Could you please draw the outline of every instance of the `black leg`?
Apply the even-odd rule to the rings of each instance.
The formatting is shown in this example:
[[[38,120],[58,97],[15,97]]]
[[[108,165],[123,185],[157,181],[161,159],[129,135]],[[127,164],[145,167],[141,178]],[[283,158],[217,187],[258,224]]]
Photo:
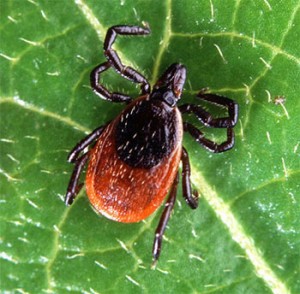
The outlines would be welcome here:
[[[155,232],[155,236],[152,253],[153,257],[153,262],[152,266],[155,267],[160,255],[163,236],[165,230],[171,214],[173,208],[175,203],[176,197],[177,187],[179,179],[178,173],[173,183],[171,189],[169,196],[165,204],[165,207],[160,219],[159,223]]]
[[[226,97],[220,96],[213,94],[205,94],[200,92],[197,96],[201,99],[226,108],[228,109],[228,117],[218,118],[213,118],[212,115],[200,106],[192,104],[185,104],[178,107],[182,113],[194,113],[196,116],[205,126],[217,128],[224,128],[233,127],[237,123],[238,113],[238,104],[234,101]]]
[[[204,137],[204,135],[201,131],[191,124],[184,121],[183,125],[184,127],[184,131],[189,132],[196,141],[208,150],[215,153],[220,153],[226,151],[230,149],[234,146],[234,132],[232,128],[227,128],[227,139],[224,143],[218,144]]]
[[[182,151],[182,155],[181,159],[182,163],[182,183],[183,195],[187,203],[192,209],[196,209],[198,206],[198,193],[195,189],[192,193],[191,187],[190,176],[190,166],[189,157],[186,149],[183,147]]]
[[[80,153],[81,152],[88,146],[94,142],[101,134],[105,128],[107,124],[105,125],[100,127],[96,129],[77,144],[71,151],[68,156],[68,162],[73,163],[77,161]]]
[[[100,76],[100,72],[101,73],[105,71],[111,67],[111,65],[108,61],[106,62],[101,64],[94,68],[91,73],[90,76],[91,87],[93,88],[94,93],[103,98],[110,101],[115,102],[123,102],[130,103],[132,99],[131,98],[130,96],[122,94],[122,93],[108,91],[106,87],[105,87],[99,83]]]
[[[71,205],[79,192],[83,185],[84,184],[78,184],[79,179],[83,169],[87,161],[89,153],[86,153],[76,160],[74,169],[68,185],[67,192],[65,198],[65,204],[67,205]]]
[[[217,153],[226,151],[230,149],[234,146],[234,134],[233,127],[236,125],[238,117],[238,104],[234,101],[226,97],[220,96],[213,94],[206,94],[202,90],[197,96],[201,99],[210,102],[219,106],[226,107],[228,111],[228,117],[217,118],[213,118],[211,114],[202,107],[197,105],[191,104],[186,104],[179,106],[179,110],[183,113],[191,113],[195,114],[198,119],[206,126],[216,128],[227,128],[227,140],[219,144],[218,144],[206,138],[202,132],[190,123],[184,122],[184,130],[190,133],[194,139],[208,150],[212,152]]]
[[[150,92],[150,87],[149,83],[144,76],[132,68],[128,66],[124,66],[121,61],[116,51],[111,48],[118,34],[121,35],[146,35],[150,33],[150,29],[146,26],[144,28],[136,26],[127,26],[122,25],[118,26],[114,26],[109,29],[106,36],[104,44],[104,54],[108,61],[97,66],[91,73],[90,80],[91,78],[91,85],[95,92],[96,93],[105,99],[115,102],[130,102],[131,98],[129,96],[118,93],[111,93],[103,86],[99,82],[100,73],[106,70],[112,66],[120,75],[133,82],[141,84],[141,89],[142,95],[146,94]]]

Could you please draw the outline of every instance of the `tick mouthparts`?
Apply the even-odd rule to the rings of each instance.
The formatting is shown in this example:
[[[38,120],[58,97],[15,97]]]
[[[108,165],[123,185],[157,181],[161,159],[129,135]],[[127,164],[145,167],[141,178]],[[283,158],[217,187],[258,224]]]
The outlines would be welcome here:
[[[186,78],[186,70],[185,66],[181,65],[182,64],[177,64],[177,68],[174,74],[173,85],[173,91],[176,97],[179,98],[181,95]]]
[[[175,63],[170,66],[167,69],[157,82],[155,86],[154,85],[154,89],[157,89],[165,87],[173,91],[173,92],[176,97],[176,98],[180,98],[186,78],[186,70],[185,66],[179,63]]]

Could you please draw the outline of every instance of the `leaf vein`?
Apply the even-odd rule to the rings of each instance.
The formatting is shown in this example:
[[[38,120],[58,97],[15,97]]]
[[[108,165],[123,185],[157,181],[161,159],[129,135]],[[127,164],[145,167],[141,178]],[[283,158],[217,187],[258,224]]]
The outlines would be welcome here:
[[[254,267],[256,275],[261,278],[272,291],[276,294],[290,293],[286,286],[276,275],[272,270],[256,247],[252,238],[246,234],[241,224],[238,222],[233,213],[230,209],[230,206],[221,199],[217,194],[207,183],[202,175],[197,169],[192,167],[195,171],[192,176],[194,183],[201,188],[202,193],[204,197],[215,212],[217,216],[224,224],[228,229],[234,241],[244,250],[247,257]]]

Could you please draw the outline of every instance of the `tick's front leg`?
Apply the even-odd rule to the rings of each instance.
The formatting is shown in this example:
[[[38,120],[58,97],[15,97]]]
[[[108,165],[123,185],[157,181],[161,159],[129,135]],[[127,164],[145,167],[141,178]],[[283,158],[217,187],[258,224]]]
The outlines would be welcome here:
[[[103,63],[99,65],[93,69],[90,76],[91,86],[96,94],[105,99],[114,102],[124,102],[129,103],[132,99],[127,95],[116,92],[111,92],[104,87],[100,82],[100,74],[105,71],[111,67],[116,70],[117,73],[134,83],[141,84],[141,91],[143,95],[150,93],[150,87],[149,83],[145,77],[134,69],[132,67],[126,66],[122,63],[120,58],[116,51],[112,47],[117,35],[146,35],[150,33],[149,27],[145,25],[145,27],[132,26],[118,25],[110,28],[107,33],[104,44],[104,54],[108,61]]]

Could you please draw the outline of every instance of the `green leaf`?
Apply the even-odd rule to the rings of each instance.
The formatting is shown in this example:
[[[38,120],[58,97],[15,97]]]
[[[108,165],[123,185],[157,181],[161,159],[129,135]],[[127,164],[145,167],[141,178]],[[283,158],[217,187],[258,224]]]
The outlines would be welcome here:
[[[100,293],[300,293],[300,194],[299,100],[300,86],[300,4],[297,0],[231,1],[144,1],[140,0],[100,1],[15,1],[1,0],[0,46],[1,85],[0,92],[1,119],[0,154],[1,200],[1,291],[19,293],[64,293],[69,292]],[[188,76],[182,100],[197,103],[195,95],[202,87],[209,87],[210,91],[233,98],[240,104],[239,122],[236,128],[236,145],[233,150],[222,154],[212,154],[202,148],[188,135],[183,139],[191,157],[193,185],[202,193],[199,208],[193,212],[186,206],[178,190],[178,200],[166,233],[161,257],[156,270],[150,270],[152,242],[161,209],[144,222],[133,224],[116,223],[94,213],[83,191],[71,207],[65,207],[63,199],[72,168],[66,161],[67,154],[75,144],[93,129],[114,118],[124,106],[115,104],[99,99],[89,88],[89,74],[92,68],[105,60],[101,49],[107,28],[116,24],[139,24],[147,20],[153,33],[148,37],[118,37],[114,48],[119,52],[124,64],[130,64],[143,73],[153,83],[169,64],[180,61],[187,66]],[[109,88],[137,96],[139,89],[110,70],[103,77]],[[225,138],[225,130],[209,130],[202,128],[207,136],[220,141]]]

